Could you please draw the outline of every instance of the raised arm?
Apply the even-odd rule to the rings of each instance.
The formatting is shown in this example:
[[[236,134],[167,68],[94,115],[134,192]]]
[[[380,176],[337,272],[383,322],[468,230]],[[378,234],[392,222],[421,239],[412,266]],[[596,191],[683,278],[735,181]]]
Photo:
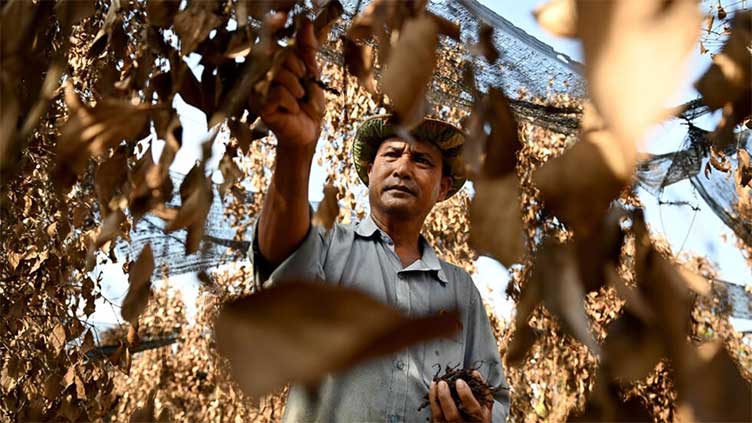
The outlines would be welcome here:
[[[304,239],[310,227],[310,216],[308,198],[308,186],[312,160],[320,132],[325,103],[322,89],[312,81],[319,79],[319,71],[315,56],[318,46],[311,22],[306,21],[298,32],[295,51],[288,56],[272,82],[266,102],[261,108],[260,116],[277,138],[276,162],[270,186],[264,201],[257,229],[259,251],[271,265],[278,265],[294,252]],[[276,19],[286,19],[282,14]]]

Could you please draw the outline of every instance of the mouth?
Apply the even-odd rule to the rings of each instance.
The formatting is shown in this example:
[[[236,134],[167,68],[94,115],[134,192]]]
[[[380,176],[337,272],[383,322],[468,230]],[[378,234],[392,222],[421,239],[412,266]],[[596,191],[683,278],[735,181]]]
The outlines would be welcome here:
[[[399,185],[394,185],[386,188],[385,191],[396,191],[406,193],[415,196],[415,193],[407,187]]]

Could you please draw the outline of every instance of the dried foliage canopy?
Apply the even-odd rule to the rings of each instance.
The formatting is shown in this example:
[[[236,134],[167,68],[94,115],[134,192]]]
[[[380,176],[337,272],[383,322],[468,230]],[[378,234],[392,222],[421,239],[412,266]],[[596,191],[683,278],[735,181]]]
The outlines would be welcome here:
[[[275,140],[256,115],[279,65],[295,47],[295,35],[305,19],[311,19],[323,46],[319,58],[334,50],[344,60],[323,62],[321,80],[308,78],[301,82],[326,87],[326,107],[318,160],[327,170],[327,186],[313,223],[327,227],[363,217],[362,192],[349,155],[356,122],[374,113],[392,112],[403,136],[426,114],[461,125],[469,135],[465,151],[466,171],[474,185],[433,209],[423,233],[443,258],[472,271],[479,252],[510,266],[513,277],[506,292],[518,303],[513,323],[492,318],[512,391],[512,421],[619,420],[752,421],[752,351],[749,340],[730,328],[727,305],[719,303],[713,269],[704,259],[673,255],[666,243],[651,236],[632,188],[639,151],[650,127],[678,113],[667,108],[694,47],[707,54],[712,33],[720,35],[712,65],[695,84],[708,108],[721,111],[721,120],[712,134],[714,157],[733,143],[738,125],[750,126],[752,14],[745,10],[727,11],[715,0],[703,22],[704,6],[690,0],[635,0],[625,1],[551,0],[534,13],[539,22],[550,33],[583,41],[589,101],[560,96],[525,99],[533,103],[576,111],[584,116],[576,133],[559,134],[526,120],[518,121],[500,84],[478,89],[473,62],[497,63],[505,48],[494,45],[493,27],[480,24],[476,39],[462,39],[459,25],[427,10],[425,1],[371,0],[350,16],[338,0],[144,0],[10,0],[2,4],[0,146],[0,324],[0,416],[5,420],[278,421],[284,404],[285,382],[315,382],[320,376],[455,329],[452,314],[414,319],[353,291],[303,282],[257,293],[246,264],[232,265],[210,275],[202,273],[195,314],[189,319],[181,296],[161,274],[150,244],[124,260],[114,254],[114,242],[127,242],[131,228],[148,215],[161,220],[165,231],[185,233],[185,254],[202,253],[206,247],[204,225],[217,194],[241,237],[256,218],[274,164]],[[183,144],[183,132],[175,105],[178,98],[203,112],[211,130],[196,164],[177,187],[167,172]],[[111,304],[94,269],[119,262],[129,284],[120,310],[124,323],[104,333],[90,319],[97,302]],[[740,215],[752,220],[750,154],[739,148],[736,170]],[[446,80],[460,80],[472,94],[469,111],[430,102],[429,92],[461,93]],[[212,190],[210,161],[213,144],[224,147],[218,167],[224,181],[219,191]],[[722,156],[709,171],[732,172]],[[253,356],[244,355],[253,341],[265,344]],[[751,261],[750,246],[739,244]],[[260,363],[259,354],[275,357]]]

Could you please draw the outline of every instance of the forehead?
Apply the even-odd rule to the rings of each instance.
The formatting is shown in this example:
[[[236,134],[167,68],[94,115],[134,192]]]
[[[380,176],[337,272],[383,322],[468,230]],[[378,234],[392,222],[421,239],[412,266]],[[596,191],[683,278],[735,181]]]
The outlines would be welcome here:
[[[437,157],[441,157],[442,155],[440,149],[435,144],[421,140],[416,139],[414,143],[407,142],[397,137],[390,137],[383,141],[379,147],[379,151],[381,151],[390,148],[406,149],[418,153],[426,154]]]

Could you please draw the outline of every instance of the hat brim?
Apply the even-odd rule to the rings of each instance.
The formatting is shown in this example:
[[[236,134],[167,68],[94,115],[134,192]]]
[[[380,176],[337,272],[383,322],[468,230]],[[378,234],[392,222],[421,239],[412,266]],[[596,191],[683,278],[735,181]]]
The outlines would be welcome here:
[[[409,133],[416,139],[434,144],[438,147],[442,154],[445,165],[453,182],[445,200],[460,190],[466,181],[464,161],[462,157],[462,149],[465,139],[465,135],[462,130],[444,121],[426,118]],[[357,173],[363,183],[369,185],[368,170],[368,165],[373,162],[381,142],[391,137],[398,136],[396,132],[396,126],[392,123],[390,115],[377,115],[367,119],[361,124],[356,133],[352,151],[353,159]]]

